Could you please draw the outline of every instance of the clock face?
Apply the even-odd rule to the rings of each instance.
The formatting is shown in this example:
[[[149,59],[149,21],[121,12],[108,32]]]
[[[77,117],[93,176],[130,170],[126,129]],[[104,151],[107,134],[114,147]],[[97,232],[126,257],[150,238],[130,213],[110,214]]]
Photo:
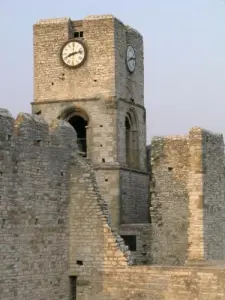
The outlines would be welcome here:
[[[64,64],[69,67],[72,68],[76,68],[83,64],[83,63],[85,60],[87,53],[86,47],[85,46],[81,41],[77,40],[70,40],[64,44],[61,50],[61,58]]]
[[[127,54],[126,61],[128,69],[131,73],[133,73],[135,69],[136,62],[136,58],[135,51],[133,47],[134,46],[129,45],[127,48]]]

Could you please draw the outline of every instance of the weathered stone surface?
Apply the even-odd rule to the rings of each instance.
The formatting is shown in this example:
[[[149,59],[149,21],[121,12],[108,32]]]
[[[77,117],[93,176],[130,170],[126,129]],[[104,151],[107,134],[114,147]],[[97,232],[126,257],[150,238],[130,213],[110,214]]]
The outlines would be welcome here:
[[[100,193],[93,168],[82,158],[77,154],[76,134],[73,128],[66,122],[59,120],[53,122],[50,127],[39,117],[26,114],[20,114],[16,120],[10,119],[14,124],[9,124],[8,114],[1,118],[1,122],[8,126],[13,138],[2,140],[0,151],[0,172],[1,176],[0,185],[0,222],[1,226],[0,235],[2,243],[0,245],[0,255],[1,265],[0,282],[1,298],[9,300],[14,298],[21,299],[30,299],[31,294],[36,299],[42,299],[47,295],[52,299],[56,293],[61,299],[69,299],[69,279],[68,275],[76,273],[80,281],[88,283],[78,285],[78,295],[82,295],[86,290],[90,292],[90,287],[94,287],[94,291],[99,291],[99,283],[103,281],[102,275],[105,266],[128,265],[132,263],[130,253],[121,238],[115,234],[111,227],[111,219],[108,207]],[[85,267],[79,266],[76,261],[82,261]]]
[[[151,150],[151,180],[150,184],[151,204],[152,236],[151,251],[152,263],[157,264],[162,264],[177,265],[184,264],[187,258],[188,238],[187,227],[188,229],[188,192],[187,185],[189,170],[189,151],[188,138],[179,136],[174,137],[156,138],[152,139]]]
[[[219,235],[218,232],[223,232],[225,219],[224,190],[224,144],[222,135],[209,132],[197,127],[190,129],[189,135],[185,136],[180,136],[160,138],[154,138],[151,145],[151,182],[150,186],[151,200],[152,238],[151,248],[152,262],[157,264],[182,265],[187,261],[198,260],[220,260],[224,259],[225,252],[224,237]]]
[[[0,156],[0,171],[1,175],[0,182],[0,260],[1,264],[0,279],[0,289],[1,299],[38,299],[44,299],[46,295],[51,298],[55,297],[56,292],[61,299],[67,299],[68,269],[68,253],[69,233],[68,216],[69,194],[69,186],[68,175],[70,163],[71,149],[68,144],[76,143],[76,135],[73,129],[67,136],[58,130],[57,136],[49,130],[48,125],[36,117],[21,113],[16,120],[10,119],[10,124],[6,124],[9,120],[1,118],[1,123],[5,123],[8,127],[0,127],[10,134],[10,138],[1,139]]]
[[[34,25],[34,101],[32,105],[33,114],[41,111],[42,116],[49,122],[58,118],[63,118],[68,121],[77,111],[81,116],[85,115],[88,122],[86,130],[87,136],[87,154],[96,171],[96,177],[102,193],[111,210],[112,220],[114,226],[119,229],[120,222],[125,223],[148,223],[148,206],[149,202],[148,191],[149,176],[147,172],[146,153],[146,123],[144,103],[143,41],[142,36],[135,30],[110,15],[104,16],[91,16],[79,21],[72,21],[68,19],[54,19],[41,21]],[[66,67],[62,64],[60,56],[60,49],[67,40],[74,37],[74,30],[83,32],[82,42],[84,42],[88,50],[87,59],[81,67],[74,70]],[[134,114],[133,121],[138,131],[137,136],[137,149],[127,149],[133,151],[135,156],[135,167],[127,166],[127,152],[125,120],[127,114],[131,109]],[[130,43],[134,46],[136,54],[136,68],[134,74],[130,74],[125,63],[127,47]],[[139,183],[128,193],[129,187],[134,185],[135,181]],[[120,197],[123,192],[128,194],[123,196],[126,202]],[[133,172],[134,168],[142,172],[138,173]],[[136,207],[140,207],[138,214]]]
[[[151,145],[146,148],[146,114],[144,105],[143,39],[140,33],[110,15],[102,16],[91,16],[76,22],[66,18],[60,19],[40,20],[34,27],[34,102],[32,108],[34,115],[20,113],[15,121],[7,110],[0,108],[0,300],[42,300],[46,299],[111,300],[121,299],[132,300],[150,299],[159,300],[224,300],[225,296],[225,240],[223,236],[225,222],[224,175],[224,145],[222,135],[214,134],[197,127],[192,128],[187,136],[164,137],[154,138]],[[88,49],[88,59],[81,67],[75,70],[65,67],[61,62],[59,54],[63,43],[74,36],[75,31],[82,33],[80,37]],[[74,130],[75,126],[70,120],[75,116],[81,117],[85,124],[87,148],[87,157],[83,158],[79,147],[81,142],[80,132]],[[136,54],[136,70],[132,75],[126,68],[126,48],[130,43],[134,46]],[[124,243],[126,235],[136,237],[136,251]]]

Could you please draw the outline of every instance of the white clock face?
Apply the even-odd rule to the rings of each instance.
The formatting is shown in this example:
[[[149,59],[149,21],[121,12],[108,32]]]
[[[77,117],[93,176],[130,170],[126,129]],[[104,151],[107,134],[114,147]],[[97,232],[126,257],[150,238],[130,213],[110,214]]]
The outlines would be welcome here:
[[[127,48],[127,56],[126,60],[128,69],[132,74],[134,72],[136,63],[136,57],[134,48],[130,45]]]
[[[68,67],[75,68],[81,65],[84,61],[87,53],[86,48],[82,42],[76,40],[72,40],[70,41],[69,41],[65,44],[64,45],[61,51],[61,57],[63,61]]]

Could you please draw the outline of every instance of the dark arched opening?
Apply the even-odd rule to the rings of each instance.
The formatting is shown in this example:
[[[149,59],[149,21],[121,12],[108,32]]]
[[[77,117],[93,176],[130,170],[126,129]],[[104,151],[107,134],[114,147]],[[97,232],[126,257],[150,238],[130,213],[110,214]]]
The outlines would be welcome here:
[[[81,153],[82,155],[86,157],[87,155],[87,145],[86,130],[87,122],[85,119],[78,115],[75,115],[68,119],[68,121],[72,126],[75,130],[77,134],[77,139],[78,149]]]
[[[88,145],[88,136],[89,136],[87,132],[88,130],[89,118],[86,112],[83,110],[79,108],[72,106],[73,107],[69,107],[62,111],[58,117],[60,119],[62,119],[68,122],[75,130],[77,134],[77,138],[78,150],[82,156],[87,157],[89,152]]]
[[[127,112],[126,116],[125,117],[125,127],[126,149],[126,163],[128,167],[138,168],[139,166],[139,150],[138,139],[139,141],[138,133],[136,117],[134,111],[130,110],[132,111]]]
[[[130,137],[130,132],[131,126],[130,121],[128,117],[129,116],[126,116],[125,121],[126,138],[126,162],[128,166],[129,166],[131,162],[130,159],[131,161],[130,148],[131,143],[130,139],[131,135]]]

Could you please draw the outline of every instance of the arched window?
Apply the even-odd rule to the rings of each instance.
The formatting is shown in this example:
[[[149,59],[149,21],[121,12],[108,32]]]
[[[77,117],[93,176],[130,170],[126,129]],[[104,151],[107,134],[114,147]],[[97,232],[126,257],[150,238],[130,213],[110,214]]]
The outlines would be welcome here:
[[[126,163],[128,167],[138,168],[139,166],[139,152],[138,133],[137,122],[135,114],[133,110],[131,110],[126,114],[125,119],[125,130],[126,158]]]
[[[77,139],[78,149],[81,155],[85,157],[87,156],[87,128],[89,119],[88,118],[87,114],[83,111],[79,109],[74,108],[70,108],[63,111],[63,112],[59,118],[63,119],[72,125],[72,126],[75,130],[77,134]]]
[[[87,155],[87,146],[86,131],[87,121],[82,117],[78,115],[73,115],[68,121],[73,127],[75,130],[77,134],[77,137],[78,149],[82,155],[86,157]]]

